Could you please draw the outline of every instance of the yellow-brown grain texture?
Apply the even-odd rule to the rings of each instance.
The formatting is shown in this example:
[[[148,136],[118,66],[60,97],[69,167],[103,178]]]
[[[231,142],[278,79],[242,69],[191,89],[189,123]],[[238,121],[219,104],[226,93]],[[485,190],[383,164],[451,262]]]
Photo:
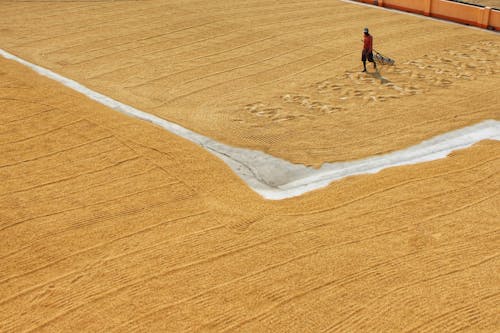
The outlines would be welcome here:
[[[0,39],[1,47],[21,57],[78,81],[99,92],[213,138],[232,145],[260,150],[296,163],[318,166],[323,163],[359,158],[408,147],[430,137],[486,119],[498,118],[500,49],[498,35],[466,27],[334,0],[277,2],[271,1],[181,1],[45,2],[1,2]],[[367,25],[372,31],[375,49],[396,60],[396,67],[380,67],[380,72],[361,73],[362,30]]]
[[[385,170],[377,174],[351,177],[297,198],[280,201],[265,201],[249,189],[225,164],[197,146],[152,125],[114,112],[16,63],[0,58],[0,332],[9,332],[343,332],[498,332],[500,319],[499,225],[500,143],[488,140],[438,161]],[[235,34],[249,33],[256,19],[262,27],[290,29],[292,23],[304,42],[320,42],[301,35],[310,23],[322,30],[337,4],[345,18],[358,17],[359,25],[384,21],[380,13],[335,2],[294,2],[278,5],[267,2],[185,2],[183,7],[172,2],[138,1],[44,3],[1,1],[0,47],[79,80],[102,92],[168,118],[186,117],[193,106],[193,117],[184,123],[208,135],[211,131],[204,122],[227,126],[223,139],[266,148],[242,133],[265,136],[285,130],[283,123],[239,112],[241,119],[260,119],[270,125],[260,132],[228,122],[230,105],[223,103],[231,91],[216,97],[217,107],[205,92],[185,100],[185,108],[148,109],[153,98],[137,99],[125,89],[127,78],[158,77],[174,62],[198,57],[208,62],[202,70],[217,69],[208,54],[230,57],[225,51],[251,42],[237,37],[230,48],[223,42],[217,52],[214,40],[205,35],[206,44],[196,44],[202,36],[188,27],[198,24],[235,38],[224,24],[249,24]],[[305,157],[313,145],[325,148],[319,128],[329,121],[327,115],[312,119],[316,132],[305,140],[306,126],[296,121],[285,145],[278,136],[270,149],[279,155],[313,164],[332,158],[344,159],[403,146],[444,130],[487,118],[497,118],[498,80],[492,52],[498,52],[497,36],[392,13],[383,25],[399,43],[389,54],[410,55],[419,65],[405,79],[398,66],[393,74],[426,92],[395,98],[393,111],[352,97],[342,116],[332,113],[353,136],[338,139],[340,148]],[[450,89],[435,84],[426,59],[444,59],[442,52],[458,50],[462,42],[469,51],[455,55],[472,79],[454,79]],[[147,38],[139,52],[159,46],[166,59],[148,64],[125,43],[135,38],[142,39],[150,28],[180,53],[176,57]],[[422,121],[404,130],[376,138],[362,132],[371,123],[365,115],[394,126],[418,115]],[[358,49],[356,44],[350,68],[340,91],[379,89],[377,82],[365,82],[369,77],[358,76]],[[315,77],[312,72],[305,77],[292,75],[284,87],[295,83],[300,96]],[[103,74],[107,66],[117,70],[108,81],[90,77],[96,73]],[[139,61],[128,75],[123,74],[126,60]],[[238,103],[253,96],[250,87],[235,98]],[[197,85],[215,81],[204,74],[195,75]],[[169,42],[175,33],[163,36],[161,28],[186,33]],[[346,35],[331,40],[334,45],[349,37],[350,21],[346,22]],[[438,26],[456,38],[450,40],[430,28]],[[325,131],[334,138],[342,128],[339,123]],[[216,7],[229,18],[216,20]],[[69,63],[74,55],[84,62],[76,66]],[[324,82],[328,96],[338,90]],[[325,11],[318,10],[311,4],[325,4]],[[473,56],[481,66],[470,67]],[[161,19],[168,8],[171,20]],[[206,97],[204,109],[196,109]],[[362,140],[369,137],[375,148]],[[121,55],[119,40],[126,49]],[[360,110],[348,109],[358,103]],[[358,28],[351,36],[358,39]],[[113,36],[121,31],[126,37]]]
[[[352,177],[301,197],[277,202],[263,200],[245,186],[223,163],[197,146],[148,124],[111,111],[14,63],[0,59],[0,183],[0,327],[2,332],[129,332],[229,331],[248,332],[320,332],[371,331],[398,332],[454,331],[491,332],[497,331],[500,298],[498,201],[500,144],[488,140],[438,161],[386,170],[375,175]]]

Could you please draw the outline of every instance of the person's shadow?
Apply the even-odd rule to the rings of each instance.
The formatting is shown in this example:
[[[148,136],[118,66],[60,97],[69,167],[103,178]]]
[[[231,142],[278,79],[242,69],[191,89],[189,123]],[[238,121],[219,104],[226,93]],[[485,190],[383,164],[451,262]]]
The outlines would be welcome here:
[[[368,72],[368,71],[365,73],[380,81],[381,84],[386,84],[391,82],[391,81],[383,76],[382,75],[378,67],[375,70],[375,72]]]

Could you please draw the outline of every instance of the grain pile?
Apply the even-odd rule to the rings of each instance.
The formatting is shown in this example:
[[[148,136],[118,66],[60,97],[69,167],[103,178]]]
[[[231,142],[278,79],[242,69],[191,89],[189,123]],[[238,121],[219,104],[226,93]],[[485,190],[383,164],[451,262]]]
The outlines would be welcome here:
[[[352,331],[417,332],[498,331],[500,297],[498,204],[500,143],[487,140],[440,161],[389,169],[374,175],[352,177],[303,196],[281,201],[265,201],[251,191],[223,163],[199,147],[149,124],[114,112],[11,61],[0,60],[0,332],[140,331],[337,332]],[[296,75],[268,90],[243,85],[240,94],[231,90],[218,97],[210,88],[152,109],[158,91],[153,79],[165,75],[159,61],[147,66],[142,53],[152,38],[142,40],[145,46],[132,54],[126,38],[142,39],[158,27],[139,25],[142,20],[187,34],[149,47],[180,43],[177,56],[164,52],[166,66],[187,57],[207,60],[190,84],[224,87],[234,80],[217,86],[219,77],[206,77],[208,69],[218,70],[208,52],[226,56],[227,44],[216,52],[214,39],[205,34],[206,44],[195,43],[203,34],[187,29],[195,23],[233,39],[225,24],[272,24],[271,17],[282,18],[267,2],[231,2],[225,10],[221,2],[187,2],[184,8],[157,1],[127,2],[118,1],[54,4],[1,2],[0,46],[137,106],[179,121],[210,135],[205,122],[228,129],[219,135],[247,146],[266,146],[246,134],[257,133],[264,138],[273,131],[294,131],[285,144],[277,136],[267,150],[311,164],[389,150],[432,133],[498,115],[498,78],[483,71],[496,71],[497,36],[459,27],[393,14],[387,14],[334,2],[341,10],[336,15],[363,18],[360,24],[386,21],[396,39],[407,35],[411,47],[395,46],[391,53],[403,58],[406,53],[417,63],[415,72],[402,74],[406,67],[393,69],[403,83],[422,85],[426,91],[373,104],[362,99],[369,89],[376,89],[374,96],[382,96],[376,81],[371,83],[357,73],[358,51],[355,47],[349,77],[339,91],[367,90],[345,103],[343,129],[360,137],[338,138],[340,148],[309,155],[312,144],[323,145],[327,140],[318,129],[329,119],[325,114],[308,120],[317,126],[315,139],[304,140],[306,125],[232,111],[231,96],[236,104],[257,94],[268,96],[295,85],[298,92],[310,91],[306,83],[316,75]],[[443,58],[444,52],[468,47],[467,59],[460,63],[470,78],[455,78],[447,89],[432,81],[437,75],[424,60]],[[284,5],[282,28],[294,23],[296,32],[305,43],[305,24],[322,29],[333,10],[317,11],[325,17],[303,14],[304,23],[297,19],[301,12],[314,13],[304,1]],[[398,110],[406,116],[423,118],[405,130],[375,137],[361,133],[365,125],[389,122],[395,127],[404,117],[393,119]],[[119,76],[127,57],[133,73],[131,80],[146,79],[151,90],[142,100],[125,88],[127,75]],[[232,115],[270,124],[260,132],[230,122]],[[94,46],[92,57],[79,64],[57,62],[91,55],[77,51],[80,45]],[[95,55],[117,49],[120,38],[125,50],[123,55]],[[106,67],[118,66],[108,80],[91,76],[104,73]],[[450,40],[430,28],[437,26],[461,39]],[[336,94],[337,78],[326,85],[328,94]],[[121,32],[125,23],[130,29],[124,37],[111,38],[111,34]],[[232,15],[225,22],[215,10],[216,6]],[[171,21],[161,20],[161,8],[170,9]],[[255,57],[261,69],[274,64]],[[278,59],[294,63],[293,53]],[[363,144],[363,134],[375,145]],[[470,56],[483,65],[474,67]],[[417,37],[419,31],[427,29],[427,35]],[[288,65],[280,68],[285,72],[294,70]],[[299,107],[287,109],[302,115]],[[438,54],[432,45],[443,46]],[[321,57],[333,51],[320,51]]]
[[[500,48],[497,35],[461,26],[339,1],[290,2],[248,1],[181,1],[53,2],[2,2],[2,16],[0,20],[0,40],[4,49],[144,111],[158,115],[202,134],[231,145],[260,150],[296,163],[318,166],[322,163],[360,158],[410,146],[430,137],[483,120],[497,117],[499,100],[497,71],[500,65]],[[397,60],[397,67],[381,68],[380,73],[362,74],[360,58],[362,31],[365,26],[371,27],[375,49]]]

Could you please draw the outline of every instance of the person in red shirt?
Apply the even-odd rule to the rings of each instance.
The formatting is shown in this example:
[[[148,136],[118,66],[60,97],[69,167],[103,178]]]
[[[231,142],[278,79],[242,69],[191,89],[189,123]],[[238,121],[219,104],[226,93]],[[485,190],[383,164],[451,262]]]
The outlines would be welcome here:
[[[363,67],[364,67],[363,72],[367,72],[366,65],[366,60],[373,63],[374,65],[374,69],[378,68],[377,67],[373,57],[372,49],[373,45],[373,38],[369,33],[369,32],[368,28],[364,28],[364,44],[362,53],[362,57]]]

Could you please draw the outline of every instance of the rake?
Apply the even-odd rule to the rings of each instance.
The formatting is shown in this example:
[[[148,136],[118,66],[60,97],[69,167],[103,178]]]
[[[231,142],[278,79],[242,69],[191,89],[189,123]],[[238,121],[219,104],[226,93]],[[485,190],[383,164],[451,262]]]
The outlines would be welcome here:
[[[374,53],[375,51],[374,60],[383,65],[393,65],[395,64],[395,60],[390,58],[390,57],[385,56],[379,52],[377,50],[373,49]]]

